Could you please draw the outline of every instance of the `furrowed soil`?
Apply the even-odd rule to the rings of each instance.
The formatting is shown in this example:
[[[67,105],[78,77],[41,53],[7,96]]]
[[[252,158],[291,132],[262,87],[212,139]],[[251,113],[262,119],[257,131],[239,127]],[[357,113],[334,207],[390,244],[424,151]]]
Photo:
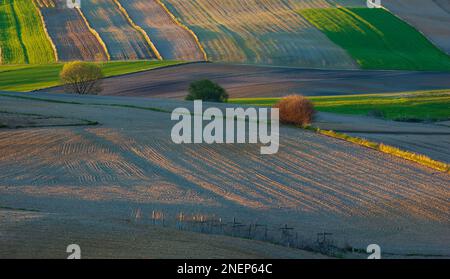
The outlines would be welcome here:
[[[107,79],[104,83],[105,90],[100,94],[119,96],[130,96],[185,99],[190,83],[195,80],[209,79],[218,83],[227,90],[231,98],[272,97],[280,97],[292,94],[301,94],[309,96],[322,96],[362,94],[440,89],[450,89],[450,73],[440,72],[377,71],[352,71],[315,70],[281,67],[270,67],[243,65],[235,65],[211,63],[195,63],[163,69],[159,69]],[[44,91],[63,92],[62,88],[51,88]]]
[[[354,69],[358,67],[356,63],[344,50],[333,43],[323,34],[306,20],[296,13],[296,9],[311,7],[325,7],[329,6],[328,2],[303,0],[288,1],[266,0],[260,1],[252,0],[248,1],[236,0],[223,1],[217,0],[163,0],[163,2],[178,19],[196,33],[205,49],[210,61],[293,66],[323,68]]]
[[[140,33],[130,25],[126,18],[121,12],[113,0],[93,0],[84,2],[81,8],[82,11],[92,27],[97,31],[107,47],[112,60],[125,60],[148,59],[156,58],[155,57],[146,41]]]
[[[0,110],[13,108],[14,112],[59,115],[86,119],[99,122],[99,126],[0,130],[0,205],[5,208],[21,208],[59,216],[65,215],[89,223],[98,220],[127,220],[137,208],[142,219],[149,220],[153,210],[159,210],[170,216],[177,216],[180,212],[219,216],[228,222],[234,218],[243,223],[263,223],[278,232],[285,225],[295,228],[299,238],[313,242],[319,232],[330,232],[336,245],[342,246],[346,244],[363,249],[369,244],[378,243],[386,253],[444,256],[448,257],[450,249],[450,204],[450,176],[386,154],[296,128],[280,127],[280,151],[272,156],[260,155],[259,145],[239,144],[194,144],[176,145],[171,141],[170,132],[174,123],[167,112],[179,106],[192,109],[192,103],[187,102],[152,99],[94,96],[79,97],[68,95],[10,93],[13,97],[1,96]],[[49,241],[46,235],[32,233],[43,227],[51,227],[38,221],[23,230]],[[14,228],[1,225],[1,236],[14,235]],[[26,239],[18,237],[17,240],[6,238],[18,246]],[[119,232],[112,237],[128,238],[127,234]],[[32,240],[28,245],[37,249],[40,244]],[[64,223],[60,225],[72,232],[72,225]],[[32,97],[48,99],[44,101],[28,99]],[[12,221],[17,222],[22,217],[18,216]],[[48,229],[54,234],[56,229]]]
[[[54,43],[56,47],[59,59],[62,61],[81,60],[94,61],[107,61],[107,56],[103,48],[98,40],[90,31],[78,10],[74,9],[69,9],[65,7],[66,0],[51,0],[50,4],[40,6],[41,12],[44,18],[49,35]]]
[[[64,249],[71,243],[76,243],[82,247],[82,258],[87,259],[92,258],[111,259],[118,258],[122,259],[133,258],[149,259],[160,258],[178,259],[182,258],[197,259],[212,258],[216,259],[243,258],[261,259],[268,258],[327,258],[320,254],[293,249],[258,241],[247,240],[221,236],[213,236],[202,234],[179,231],[172,229],[145,225],[131,222],[127,220],[96,220],[22,210],[6,209],[0,209],[0,258],[22,258],[65,259],[68,255]]]
[[[142,27],[147,33],[157,49],[164,59],[191,61],[200,61],[204,60],[204,56],[194,37],[189,31],[178,25],[157,0],[138,0],[136,1],[124,0],[119,1],[128,12],[130,16],[136,24]]]

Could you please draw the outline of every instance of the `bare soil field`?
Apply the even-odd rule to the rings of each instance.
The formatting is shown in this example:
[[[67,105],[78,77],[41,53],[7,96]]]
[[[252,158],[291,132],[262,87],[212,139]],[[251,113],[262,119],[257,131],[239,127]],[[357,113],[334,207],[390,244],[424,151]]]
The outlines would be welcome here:
[[[74,217],[21,210],[0,209],[0,258],[7,258],[62,259],[67,258],[66,248],[69,244],[76,243],[82,247],[82,258],[88,259],[93,258],[140,258],[144,259],[167,258],[180,259],[229,258],[261,259],[270,258],[326,258],[323,255],[284,247],[263,242],[220,236],[216,236],[187,232],[182,232],[177,230],[134,223],[129,220],[100,220]]]
[[[112,60],[125,60],[148,59],[156,58],[152,52],[150,47],[140,33],[129,24],[126,18],[121,12],[113,1],[114,0],[92,0],[90,1],[85,1],[82,6],[81,9],[92,27],[97,31],[107,47]]]
[[[261,1],[251,0],[246,1],[236,0],[223,1],[217,0],[164,0],[162,1],[178,19],[196,33],[205,49],[211,61],[277,65],[323,68],[353,69],[358,68],[357,64],[344,50],[333,43],[323,34],[302,17],[296,13],[297,9],[304,7],[326,7],[330,5],[325,1],[314,1],[304,0],[288,1],[266,0]]]
[[[200,47],[191,33],[176,23],[175,21],[158,2],[157,0],[138,0],[136,1],[124,0],[119,1],[127,11],[134,22],[145,30],[154,44],[164,59],[190,61],[204,61],[204,56]]]
[[[101,94],[117,96],[131,96],[184,99],[187,94],[187,89],[192,81],[206,78],[217,82],[227,90],[231,98],[248,97],[278,97],[296,93],[310,96],[327,95],[337,95],[411,91],[420,90],[443,89],[450,88],[450,73],[428,72],[382,71],[349,71],[315,70],[281,67],[269,67],[242,65],[235,65],[211,63],[195,63],[163,69],[159,69],[107,79],[104,85],[105,91]],[[46,92],[62,92],[61,88],[45,89]]]
[[[11,109],[18,113],[52,114],[98,121],[101,125],[88,127],[63,127],[5,130],[0,130],[0,205],[4,208],[20,208],[58,215],[64,214],[87,223],[110,219],[123,220],[128,218],[137,208],[147,220],[156,209],[174,217],[181,212],[190,213],[213,214],[227,220],[235,218],[244,223],[264,223],[277,231],[286,224],[295,228],[299,238],[314,242],[317,232],[331,232],[336,245],[363,248],[372,243],[378,243],[384,252],[399,255],[450,256],[450,203],[450,176],[407,161],[352,144],[296,128],[280,127],[280,151],[272,156],[259,155],[259,145],[238,144],[232,145],[209,145],[205,144],[177,145],[171,141],[170,131],[174,123],[166,112],[181,106],[192,109],[192,103],[182,101],[118,97],[57,95],[41,93],[33,94],[34,98],[52,99],[48,101],[26,99],[23,93],[7,93],[21,98],[0,96],[0,110]],[[0,235],[12,236],[14,228],[1,225]],[[48,225],[37,222],[26,229],[32,231]],[[16,243],[24,243],[20,236]],[[30,246],[38,245],[32,240]],[[70,232],[72,225],[66,225]]]
[[[450,54],[450,24],[444,24],[450,22],[450,2],[446,0],[433,0],[429,1],[417,0],[387,0],[382,3],[387,9],[416,28],[421,32],[432,42],[441,49],[448,54]]]
[[[59,60],[64,61],[76,60],[99,61],[106,61],[107,57],[106,53],[97,39],[90,31],[79,12],[75,9],[71,9],[65,8],[66,0],[52,0],[51,5],[46,6],[42,5],[40,8],[49,34],[57,49]]]

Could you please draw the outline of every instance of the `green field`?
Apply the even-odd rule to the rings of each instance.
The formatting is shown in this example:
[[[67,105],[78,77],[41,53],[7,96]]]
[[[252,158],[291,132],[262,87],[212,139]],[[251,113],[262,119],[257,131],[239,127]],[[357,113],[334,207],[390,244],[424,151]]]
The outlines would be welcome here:
[[[47,63],[52,63],[57,61],[51,44],[45,33],[44,28],[38,13],[37,9],[32,1],[0,0],[0,31],[1,64],[17,64],[28,63],[32,64]]]
[[[326,112],[357,115],[366,115],[399,121],[438,121],[450,119],[450,90],[436,90],[432,91],[408,92],[388,94],[359,95],[339,96],[307,97],[314,103],[316,110]],[[230,99],[229,103],[262,106],[270,106],[276,103],[280,98],[243,98],[241,99]]]
[[[383,9],[353,8],[327,8],[323,9],[306,9],[298,12],[325,34],[335,43],[343,48],[365,69],[387,69],[410,70],[450,70],[450,57],[437,48],[415,29],[389,12]]]
[[[59,74],[63,66],[62,62],[53,64],[37,65],[6,65],[0,66],[0,91],[10,91],[25,92],[60,85]],[[167,66],[183,63],[176,61],[118,61],[116,62],[112,62],[98,63],[102,66],[105,77],[109,77],[152,69]]]

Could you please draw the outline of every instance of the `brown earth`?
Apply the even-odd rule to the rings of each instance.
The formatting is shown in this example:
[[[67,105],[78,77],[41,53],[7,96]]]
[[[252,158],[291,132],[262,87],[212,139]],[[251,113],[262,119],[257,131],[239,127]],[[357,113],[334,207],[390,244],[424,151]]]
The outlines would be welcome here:
[[[260,155],[259,145],[239,144],[194,144],[176,145],[171,141],[170,131],[175,122],[170,120],[170,114],[136,107],[170,110],[181,106],[193,109],[190,102],[120,97],[55,95],[39,93],[32,97],[64,101],[75,101],[83,104],[67,104],[1,96],[0,109],[11,108],[17,113],[53,114],[86,119],[100,122],[100,126],[0,130],[0,205],[9,208],[25,208],[58,215],[65,214],[87,222],[127,218],[138,208],[147,221],[153,210],[159,210],[172,217],[182,212],[219,216],[228,222],[234,218],[246,224],[262,222],[270,227],[274,236],[280,234],[279,228],[286,224],[294,228],[299,238],[313,242],[318,232],[330,232],[336,244],[363,248],[372,243],[380,244],[385,253],[449,256],[450,192],[450,176],[446,174],[379,152],[296,128],[280,127],[280,151],[274,155]],[[18,93],[10,93],[15,96],[31,96]]]
[[[172,60],[195,61],[200,61],[204,60],[204,56],[199,46],[191,33],[177,24],[160,4],[155,0],[139,0],[135,1],[125,0],[120,0],[121,3],[135,23],[145,30],[157,49],[164,59]]]
[[[99,34],[105,43],[107,47],[112,60],[125,60],[148,59],[156,58],[149,46],[141,34],[129,24],[125,16],[120,11],[115,3],[111,0],[91,0],[83,2],[81,9],[90,24]]]
[[[345,50],[336,45],[310,23],[298,14],[296,10],[307,7],[329,7],[329,2],[322,0],[293,0],[289,1],[267,0],[164,0],[162,1],[181,22],[193,30],[199,38],[211,61],[241,63],[276,65],[319,68],[348,69],[355,69],[359,66],[348,54]]]
[[[95,220],[84,218],[78,218],[22,210],[0,209],[0,258],[66,259],[69,254],[65,252],[67,246],[74,243],[80,246],[82,259],[97,258],[110,258],[175,259],[221,259],[242,258],[246,259],[289,258],[299,259],[304,258],[325,258],[325,256],[318,254],[271,244],[264,242],[248,240],[223,236],[214,236],[140,224],[126,220]]]
[[[438,89],[450,89],[450,73],[434,72],[377,71],[347,71],[317,70],[281,67],[271,67],[209,63],[195,63],[137,73],[108,79],[104,84],[104,90],[102,94],[116,96],[130,96],[183,99],[187,94],[187,90],[191,81],[208,78],[214,81],[226,88],[231,98],[246,97],[278,97],[295,93],[309,96],[322,95],[341,95],[371,93],[396,92]],[[63,92],[62,88],[44,89],[44,92]]]
[[[106,61],[107,57],[105,52],[101,45],[93,34],[92,34],[79,13],[76,9],[71,9],[65,8],[65,0],[52,0],[55,6],[51,5],[47,7],[43,6],[40,8],[49,34],[57,49],[59,59],[62,61],[80,60],[97,61]]]

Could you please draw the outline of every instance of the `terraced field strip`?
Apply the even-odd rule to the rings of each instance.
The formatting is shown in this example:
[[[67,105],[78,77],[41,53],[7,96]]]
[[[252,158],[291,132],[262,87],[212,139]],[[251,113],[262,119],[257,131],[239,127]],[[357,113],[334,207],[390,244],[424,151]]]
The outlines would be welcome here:
[[[111,55],[110,57],[109,51],[105,43],[101,37],[96,30],[91,27],[88,21],[84,15],[80,8],[75,8],[75,9],[83,20],[86,26],[93,35],[97,40],[103,49],[108,61],[111,60]]]
[[[24,1],[2,0],[0,3],[0,25],[2,29],[0,37],[0,42],[1,54],[3,63],[31,63],[31,64],[56,62],[57,58],[53,49],[50,41],[42,23],[40,16],[33,1]]]
[[[330,6],[326,1],[306,1],[301,0],[293,1],[264,0],[260,1],[254,0],[231,0],[227,1],[213,0],[161,0],[165,5],[178,20],[190,28],[197,35],[207,54],[208,58],[212,61],[216,61],[309,67],[320,68],[357,68],[357,64],[344,50],[333,43],[323,34],[295,12],[295,8],[304,6],[321,7]]]
[[[32,64],[49,63],[56,62],[57,58],[51,43],[42,23],[41,18],[33,1],[14,1],[14,5],[20,26],[22,40],[27,50],[28,62]]]
[[[327,8],[325,9],[307,9],[299,10],[299,13],[327,35],[332,41],[341,46],[365,69],[388,69],[411,70],[439,70],[450,71],[450,57],[441,51],[431,43],[421,34],[409,25],[383,9],[353,8]]]
[[[56,86],[60,84],[59,74],[63,66],[63,63],[53,63],[55,64],[41,65],[22,65],[18,66],[14,65],[6,65],[0,67],[0,90],[24,92]],[[162,67],[166,67],[179,64],[182,62],[174,61],[129,61],[125,62],[121,61],[117,61],[104,63],[100,63],[105,77],[109,77],[144,71]]]
[[[130,25],[136,30],[140,33],[147,43],[152,50],[155,55],[159,60],[163,60],[162,56],[161,55],[148,35],[147,32],[134,22],[132,18],[129,15],[127,11],[121,4],[118,0],[113,0],[113,1],[117,6],[119,10],[127,20]]]
[[[450,54],[450,1],[446,0],[432,0],[428,1],[418,0],[398,0],[392,1],[384,1],[383,4],[387,9],[416,28],[428,38],[432,42],[448,54]]]
[[[158,2],[161,6],[177,25],[181,27],[190,33],[193,37],[200,50],[202,53],[204,61],[208,61],[208,59],[206,51],[205,51],[203,46],[200,42],[197,35],[188,27],[184,24],[179,21],[175,16],[166,6],[161,0],[156,0],[154,1]]]
[[[47,38],[50,43],[54,54],[55,60],[55,62],[58,62],[59,59],[57,50],[56,46],[52,40],[48,32],[45,22],[44,18],[40,9],[40,7],[45,6],[51,6],[53,2],[49,2],[44,0],[36,0],[32,2],[35,6],[37,11]]]
[[[450,120],[450,90],[443,90],[410,92],[379,94],[340,96],[330,96],[308,97],[314,104],[316,110],[326,112],[355,115],[369,115],[372,113],[378,113],[380,117],[391,120],[398,121],[441,121]],[[229,100],[230,103],[261,106],[271,106],[278,102],[281,98],[238,98]]]
[[[119,6],[115,2],[115,0],[93,0],[91,1],[84,1],[81,10],[92,28],[96,30],[105,43],[109,51],[110,56],[112,60],[126,60],[149,59],[157,58],[157,56],[151,49],[151,47],[143,34],[135,28],[129,20],[124,12],[120,10]]]
[[[18,21],[14,9],[12,0],[0,0],[0,26],[1,30],[0,35],[0,62],[3,64],[20,64],[28,62],[28,60],[25,47],[19,36],[18,29],[19,28]]]
[[[58,56],[61,61],[81,60],[92,61],[104,61],[108,60],[108,54],[105,47],[92,30],[86,23],[81,14],[77,9],[69,9],[65,7],[66,0],[42,0],[37,2],[40,8],[40,11],[44,19],[47,31],[53,42],[57,50]]]
[[[120,2],[129,15],[148,35],[163,58],[167,59],[189,61],[198,61],[207,60],[205,53],[195,34],[185,26],[181,24],[159,0],[139,0],[135,1],[129,0],[116,0],[116,2]]]

